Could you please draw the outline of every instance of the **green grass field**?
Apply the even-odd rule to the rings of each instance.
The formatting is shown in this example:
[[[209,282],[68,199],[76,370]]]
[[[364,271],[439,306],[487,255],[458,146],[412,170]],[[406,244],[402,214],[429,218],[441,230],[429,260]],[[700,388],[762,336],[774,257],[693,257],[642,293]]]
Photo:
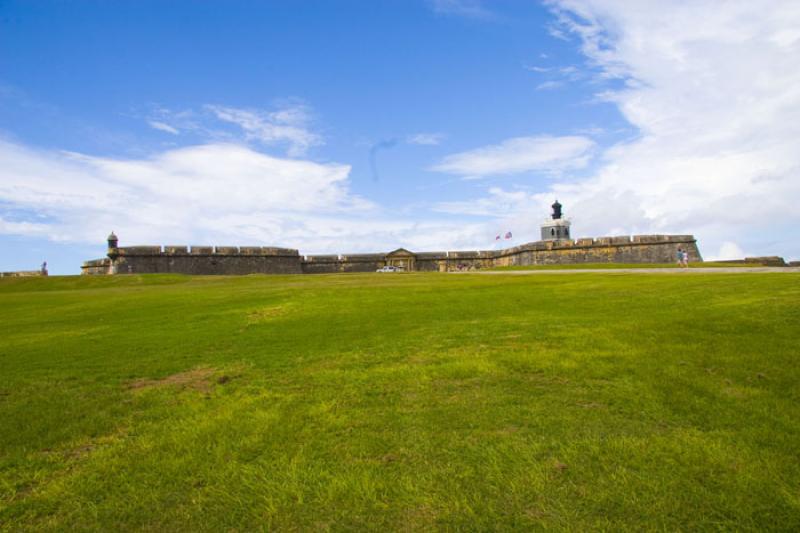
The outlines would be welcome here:
[[[800,530],[800,274],[501,276],[429,274],[369,275],[206,277],[162,276],[76,277],[0,280],[0,530],[151,530],[164,531],[517,529],[614,530]]]

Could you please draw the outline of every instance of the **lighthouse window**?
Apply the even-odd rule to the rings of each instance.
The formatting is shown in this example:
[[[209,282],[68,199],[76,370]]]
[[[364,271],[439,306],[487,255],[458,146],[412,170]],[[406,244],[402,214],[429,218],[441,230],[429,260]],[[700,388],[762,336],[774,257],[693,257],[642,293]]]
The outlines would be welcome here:
[[[555,234],[555,230],[551,228],[551,236],[554,236]]]
[[[568,238],[569,234],[569,229],[567,228],[565,228],[565,236],[567,236]]]

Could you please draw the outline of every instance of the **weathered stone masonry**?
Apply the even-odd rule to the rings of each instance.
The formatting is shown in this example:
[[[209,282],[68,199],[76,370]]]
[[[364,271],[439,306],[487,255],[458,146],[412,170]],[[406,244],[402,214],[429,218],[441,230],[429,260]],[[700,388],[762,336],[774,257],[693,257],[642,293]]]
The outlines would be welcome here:
[[[314,255],[302,256],[294,249],[268,247],[152,246],[118,247],[116,237],[112,234],[109,238],[108,257],[84,262],[82,274],[95,275],[138,273],[173,273],[209,275],[330,273],[345,272],[372,272],[386,265],[398,266],[410,271],[441,271],[473,270],[501,266],[550,265],[585,263],[674,263],[678,247],[687,250],[691,262],[703,261],[693,235],[646,235],[538,241],[502,250],[433,252],[414,253],[403,248],[387,253],[337,255]]]
[[[82,267],[82,274],[170,273],[208,275],[219,274],[230,275],[260,273],[283,274],[302,274],[298,250],[267,247],[194,246],[190,248],[186,246],[140,246],[119,248],[110,246],[107,258],[85,262]]]

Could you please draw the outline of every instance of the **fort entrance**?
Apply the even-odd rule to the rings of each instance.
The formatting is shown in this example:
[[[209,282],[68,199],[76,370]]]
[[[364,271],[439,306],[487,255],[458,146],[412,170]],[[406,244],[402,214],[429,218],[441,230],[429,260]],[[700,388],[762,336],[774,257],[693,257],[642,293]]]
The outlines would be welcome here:
[[[415,271],[415,254],[403,248],[398,249],[390,252],[386,255],[386,266],[392,266],[403,269],[407,271]]]

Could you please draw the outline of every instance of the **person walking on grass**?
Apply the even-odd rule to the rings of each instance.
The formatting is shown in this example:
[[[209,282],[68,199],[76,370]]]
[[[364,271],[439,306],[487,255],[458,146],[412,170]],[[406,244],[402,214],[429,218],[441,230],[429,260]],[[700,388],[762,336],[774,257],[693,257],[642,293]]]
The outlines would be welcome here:
[[[684,268],[688,268],[689,255],[687,250],[684,250],[683,253],[683,266]]]
[[[677,261],[677,265],[680,267],[684,266],[683,265],[683,252],[682,248],[679,247],[676,254]]]

